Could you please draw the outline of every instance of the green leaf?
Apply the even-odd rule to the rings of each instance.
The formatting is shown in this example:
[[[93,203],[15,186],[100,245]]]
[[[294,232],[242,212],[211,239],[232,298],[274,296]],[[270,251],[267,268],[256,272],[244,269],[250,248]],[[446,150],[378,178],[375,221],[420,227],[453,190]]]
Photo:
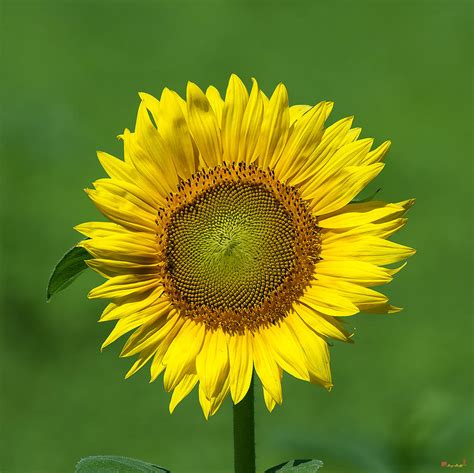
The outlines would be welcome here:
[[[279,473],[283,472],[294,473],[313,473],[318,471],[323,466],[323,462],[319,460],[293,460],[286,463],[281,464],[271,468],[265,471],[265,473]]]
[[[75,246],[66,253],[56,265],[49,280],[47,290],[47,301],[49,301],[53,295],[69,286],[84,270],[88,268],[85,260],[93,258],[91,256],[84,248]]]
[[[368,202],[374,199],[378,193],[383,189],[379,188],[367,197],[358,199],[358,198],[353,199],[350,203],[363,203]]]
[[[140,460],[118,456],[91,456],[80,460],[76,466],[75,473],[159,473],[170,473],[170,471],[164,468]]]

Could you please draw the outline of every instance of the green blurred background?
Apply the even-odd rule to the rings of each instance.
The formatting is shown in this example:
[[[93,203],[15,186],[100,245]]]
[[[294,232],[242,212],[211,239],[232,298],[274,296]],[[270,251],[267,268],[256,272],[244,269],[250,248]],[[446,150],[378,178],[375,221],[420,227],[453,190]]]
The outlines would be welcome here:
[[[100,281],[91,272],[46,305],[45,286],[54,262],[80,238],[72,229],[75,224],[101,217],[81,190],[103,175],[94,152],[99,148],[121,156],[121,147],[114,136],[134,124],[139,90],[159,95],[165,85],[183,93],[187,79],[224,90],[230,73],[237,72],[248,85],[253,75],[268,93],[282,80],[288,87],[292,104],[332,99],[337,103],[331,120],[354,114],[364,136],[394,140],[385,172],[368,189],[383,188],[382,199],[395,201],[414,196],[418,198],[407,227],[395,239],[419,250],[393,284],[386,288],[394,303],[406,309],[393,316],[358,315],[351,320],[357,329],[355,346],[336,343],[331,352],[335,387],[331,393],[286,377],[284,381],[284,403],[269,416],[259,393],[256,410],[259,471],[292,458],[317,458],[325,461],[324,473],[359,473],[438,472],[442,459],[452,463],[468,462],[467,471],[474,471],[473,438],[473,412],[472,199],[471,99],[472,13],[469,2],[387,1],[331,2],[273,2],[19,1],[2,1],[1,119],[2,129],[3,294],[1,360],[2,367],[0,469],[2,473],[69,473],[79,458],[95,454],[119,454],[152,461],[182,473],[224,473],[232,471],[231,405],[229,399],[211,421],[204,421],[194,392],[171,417],[168,413],[168,397],[159,381],[149,386],[147,369],[126,382],[123,378],[130,360],[118,359],[119,343],[100,354],[99,347],[112,325],[95,323],[105,303],[88,301],[85,293]]]

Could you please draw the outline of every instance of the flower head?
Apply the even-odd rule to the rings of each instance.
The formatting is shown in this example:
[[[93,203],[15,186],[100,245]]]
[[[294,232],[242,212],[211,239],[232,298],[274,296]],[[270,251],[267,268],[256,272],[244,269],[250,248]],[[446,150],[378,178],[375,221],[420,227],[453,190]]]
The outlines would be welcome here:
[[[165,390],[173,392],[170,411],[199,383],[199,399],[206,417],[216,412],[229,391],[235,404],[246,395],[254,370],[262,382],[264,398],[269,410],[282,401],[281,377],[283,372],[328,388],[332,387],[327,339],[351,340],[343,318],[360,312],[387,313],[399,311],[383,295],[369,287],[388,283],[399,269],[383,267],[411,256],[415,251],[386,239],[407,223],[404,214],[414,200],[392,203],[377,201],[351,203],[354,197],[381,172],[389,141],[372,150],[373,139],[359,139],[360,128],[351,128],[352,117],[324,126],[334,104],[325,101],[313,106],[299,105],[288,107],[287,89],[280,83],[268,100],[254,79],[250,94],[237,76],[231,75],[224,101],[213,86],[204,93],[194,83],[188,83],[186,101],[174,92],[165,88],[159,100],[142,93],[135,130],[123,132],[124,161],[99,151],[98,156],[109,178],[97,180],[87,193],[109,222],[89,222],[75,228],[88,238],[79,243],[94,257],[87,263],[108,280],[90,292],[89,297],[111,299],[100,321],[118,321],[103,347],[132,331],[121,356],[138,356],[127,377],[150,361],[152,381],[163,372]]]

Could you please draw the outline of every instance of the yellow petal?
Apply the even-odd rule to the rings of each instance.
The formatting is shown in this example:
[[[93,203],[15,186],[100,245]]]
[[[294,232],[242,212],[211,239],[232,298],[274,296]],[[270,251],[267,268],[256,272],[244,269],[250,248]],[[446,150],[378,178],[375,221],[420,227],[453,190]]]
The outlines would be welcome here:
[[[317,263],[316,272],[318,276],[328,276],[341,279],[364,286],[375,286],[389,283],[392,279],[392,273],[388,270],[366,262],[353,260],[335,261],[328,261],[324,260]]]
[[[398,203],[397,205],[399,205],[405,209],[405,211],[408,211],[415,203],[416,199],[412,198],[413,199],[408,199],[404,201]],[[401,216],[400,214],[399,216]]]
[[[226,377],[222,386],[220,390],[210,401],[210,409],[209,413],[211,416],[215,414],[222,404],[226,397],[229,391],[229,379],[230,378]]]
[[[405,262],[397,268],[384,268],[387,272],[389,274],[392,276],[393,276],[403,269],[403,268],[409,263]]]
[[[391,220],[387,218],[383,223],[370,223],[362,225],[349,229],[345,229],[327,230],[322,232],[321,235],[323,241],[326,246],[330,246],[334,244],[338,241],[344,241],[348,242],[352,240],[357,241],[364,237],[369,236],[384,238],[384,239],[389,237],[404,226],[407,222],[407,218],[397,218]]]
[[[365,237],[372,237],[387,238],[405,226],[408,220],[405,218],[386,218],[377,221],[376,223],[368,223],[351,228],[324,229],[321,233],[321,238],[325,245],[328,247],[335,244],[344,243],[355,242],[359,241]]]
[[[156,125],[158,125],[160,113],[160,104],[158,100],[153,96],[147,93],[141,92],[138,95],[145,106],[152,115],[153,118]]]
[[[394,306],[387,302],[386,303],[378,305],[373,307],[369,307],[364,309],[364,312],[368,314],[390,314],[397,313],[403,310],[402,308]]]
[[[158,304],[145,308],[119,320],[112,331],[102,345],[100,350],[102,350],[126,333],[153,320],[157,320],[169,313],[169,304],[165,302],[165,303]]]
[[[218,90],[213,86],[209,86],[206,91],[206,96],[215,114],[219,128],[221,125],[224,105],[224,101],[221,96]]]
[[[87,223],[80,224],[74,227],[75,230],[86,236],[90,238],[98,237],[99,238],[105,237],[125,234],[129,235],[133,235],[136,233],[129,231],[124,227],[113,222],[85,222]]]
[[[303,296],[300,297],[299,301],[319,312],[329,315],[336,316],[348,316],[353,315],[359,312],[359,309],[351,301],[344,297],[336,290],[326,287],[322,287],[315,285],[317,281],[307,288]]]
[[[262,386],[265,404],[269,412],[272,412],[275,406],[276,406],[276,402],[275,401],[265,388],[265,387]]]
[[[350,130],[349,130],[345,137],[344,138],[341,143],[341,147],[353,142],[357,140],[362,130],[361,128],[354,128]]]
[[[126,342],[120,354],[121,357],[127,357],[132,356],[152,346],[158,346],[171,334],[172,338],[180,329],[184,322],[182,317],[173,309],[171,309],[166,317],[160,318],[158,322],[146,323],[133,333]]]
[[[160,105],[160,116],[161,118],[158,131],[169,151],[171,159],[174,164],[178,176],[185,180],[189,178],[197,169],[197,161],[198,157],[194,155],[194,149],[186,118],[182,111],[180,104],[181,99],[177,93],[165,88],[162,93]]]
[[[277,403],[281,404],[282,400],[281,377],[280,370],[276,362],[272,357],[266,343],[262,338],[260,333],[255,333],[252,337],[255,369],[263,385]]]
[[[161,191],[154,186],[151,185],[149,181],[142,176],[132,165],[114,157],[111,155],[104,152],[98,151],[97,154],[99,161],[104,169],[111,178],[121,181],[127,181],[134,184],[140,188],[151,198],[162,205],[166,202],[166,193]]]
[[[271,163],[275,164],[278,160],[285,145],[288,136],[289,128],[289,121],[288,98],[287,90],[283,84],[279,84],[275,90],[268,104],[265,108],[260,138],[257,146],[258,162],[259,166],[264,169],[271,167]]]
[[[210,104],[208,99],[196,84],[188,82],[187,93],[188,123],[191,134],[207,166],[212,167],[222,163],[222,150],[221,135],[216,116]]]
[[[145,232],[156,231],[155,215],[150,212],[144,210],[134,203],[119,196],[115,196],[106,191],[86,189],[86,192],[101,213],[102,213],[111,220],[129,229]]]
[[[342,326],[342,324],[332,317],[317,311],[303,304],[295,304],[293,308],[303,321],[315,331],[322,336],[339,340],[346,342],[350,342],[350,335]]]
[[[154,382],[158,377],[165,369],[165,366],[162,361],[163,357],[166,352],[166,347],[159,346],[155,353],[154,358],[151,364],[150,373],[150,383]]]
[[[199,386],[198,392],[199,396],[199,400],[205,419],[207,420],[209,416],[211,408],[211,401],[206,396],[202,383],[200,383]]]
[[[101,350],[105,349],[109,345],[115,341],[123,335],[140,326],[155,315],[149,312],[147,317],[131,317],[122,319],[117,322],[114,328],[102,345]]]
[[[372,139],[365,139],[351,143],[350,143],[340,147],[329,159],[314,169],[313,174],[309,177],[308,181],[301,186],[300,191],[303,196],[308,194],[309,190],[315,187],[320,186],[329,179],[336,176],[346,168],[353,166],[361,166],[362,159],[366,156],[372,145],[373,141]]]
[[[309,376],[305,361],[304,354],[298,341],[289,328],[286,323],[286,318],[278,325],[272,326],[261,331],[261,338],[266,341],[267,346],[273,350],[274,357],[279,366],[284,370],[296,378],[309,381]]]
[[[230,378],[230,389],[232,398],[235,404],[236,404],[242,400],[246,394],[249,388],[253,371],[253,360],[252,345],[250,335],[246,333],[240,335],[238,334],[230,336],[228,348],[229,346]]]
[[[373,222],[383,218],[397,215],[404,210],[402,206],[398,204],[394,204],[377,201],[372,201],[361,203],[350,203],[332,214],[328,214],[318,220],[318,226],[325,228],[349,228]]]
[[[306,112],[312,108],[310,105],[294,105],[289,107],[289,122],[290,126],[302,117]]]
[[[367,154],[362,163],[363,164],[368,165],[373,164],[379,162],[383,160],[391,145],[391,141],[386,141],[383,143],[378,147],[374,150]]]
[[[369,309],[373,309],[379,306],[383,306],[387,303],[388,299],[386,296],[376,291],[360,285],[328,276],[322,276],[322,274],[314,285],[319,291],[321,287],[331,288],[336,291],[344,297],[348,299],[362,311]]]
[[[180,382],[175,388],[173,392],[169,407],[169,410],[172,415],[176,407],[192,390],[196,384],[198,380],[197,374],[186,374]]]
[[[225,98],[222,120],[222,133],[223,159],[228,163],[237,162],[241,132],[242,122],[249,98],[248,92],[245,86],[239,78],[233,73],[230,78]]]
[[[341,260],[354,259],[378,265],[382,265],[394,263],[408,258],[417,252],[413,249],[390,241],[375,237],[364,237],[355,239],[340,240],[331,245],[322,245],[320,257],[326,260]]]
[[[332,385],[330,366],[329,351],[326,342],[300,319],[297,314],[292,313],[287,318],[287,322],[297,336],[304,351],[306,358],[306,363],[310,376],[311,383],[319,384],[329,389]]]
[[[101,285],[91,290],[88,295],[89,299],[104,298],[117,299],[134,293],[136,294],[144,292],[160,285],[160,281],[155,278],[151,275],[123,275],[112,278]]]
[[[380,173],[384,166],[383,162],[367,166],[349,166],[339,173],[318,187],[312,187],[312,191],[306,198],[310,201],[309,205],[315,215],[323,215],[337,210],[346,205],[372,180]]]
[[[166,369],[164,377],[164,386],[166,391],[170,391],[176,387],[181,381],[184,375],[190,372],[195,372],[195,363],[196,357],[202,347],[205,331],[203,324],[194,322],[194,320],[187,319],[186,321],[178,334],[172,342],[163,359]]]
[[[157,262],[156,251],[156,244],[153,240],[152,234],[139,232],[129,232],[110,237],[97,237],[95,236],[91,239],[84,240],[77,244],[77,246],[85,248],[93,257],[114,260],[128,260],[126,261],[147,264],[153,264]]]
[[[252,79],[253,84],[248,102],[242,119],[242,123],[240,131],[239,146],[238,162],[245,162],[250,165],[257,157],[256,152],[263,118],[264,106],[264,102],[256,80]]]
[[[112,200],[118,197],[132,203],[144,211],[152,215],[156,213],[157,207],[161,206],[160,201],[154,198],[158,194],[151,195],[139,187],[128,181],[124,181],[116,179],[110,179],[99,179],[94,182],[94,186],[100,194],[109,194],[109,198]]]
[[[139,357],[132,366],[126,374],[124,379],[128,379],[130,377],[142,368],[154,355],[156,351],[156,347],[152,347],[140,353]]]
[[[199,389],[199,399],[206,421],[210,415],[211,416],[215,414],[221,405],[228,393],[229,389],[229,381],[228,376],[224,382],[217,395],[209,399],[207,396],[201,383],[200,382]]]
[[[173,310],[167,315],[166,324],[157,330],[149,323],[147,329],[142,331],[139,337],[141,348],[149,346],[150,347],[156,346],[157,347],[151,367],[150,374],[151,374],[150,383],[154,382],[165,368],[163,360],[172,343],[180,332],[185,322],[184,318]],[[154,339],[152,343],[148,343],[147,339],[144,337],[153,335]],[[124,354],[126,347],[126,345],[122,351],[121,356],[129,356],[129,354]],[[177,321],[176,316],[181,317]],[[136,340],[133,344],[137,344]],[[191,370],[188,372],[196,372]]]
[[[359,166],[363,163],[373,144],[374,140],[371,138],[366,138],[359,140],[350,142],[342,146],[335,154],[331,160],[331,166],[326,167],[330,174],[336,172],[344,167],[351,166]],[[354,129],[349,131],[346,137],[350,136]],[[360,133],[358,132],[354,137]]]
[[[164,148],[163,142],[151,120],[144,102],[140,102],[135,133],[125,131],[123,136],[124,142],[127,146],[128,156],[136,169],[147,179],[152,183],[163,188],[168,192],[173,192],[176,188],[178,181],[178,177],[176,173],[172,158]]]
[[[331,110],[333,105],[331,102],[321,102],[309,110],[296,121],[291,130],[289,138],[278,162],[275,168],[275,174],[279,179],[284,180],[299,170],[320,142],[323,134],[323,125]]]
[[[100,318],[100,322],[110,321],[127,317],[148,307],[157,304],[169,304],[169,299],[162,297],[163,291],[162,285],[146,293],[142,293],[133,297],[126,297],[125,301],[121,300],[117,303],[111,302],[103,312]]]
[[[299,171],[299,172],[290,178],[289,183],[294,186],[303,183],[312,177],[317,169],[324,167],[330,160],[336,150],[340,148],[345,137],[349,131],[354,117],[347,117],[336,122],[325,130],[320,143],[309,157],[307,161]]]
[[[207,398],[215,397],[222,387],[228,375],[229,369],[229,362],[227,342],[225,333],[222,330],[218,329],[214,331],[207,331],[202,348],[196,359],[196,368],[200,383],[203,388]]]
[[[392,215],[385,217],[381,218],[374,223],[382,223],[390,221],[392,221],[395,219],[402,218],[415,203],[416,199],[412,198],[401,202],[396,203],[395,205],[399,206],[402,210],[399,211]]]
[[[133,262],[117,260],[101,259],[91,259],[84,262],[92,269],[103,276],[103,277],[110,278],[121,275],[130,274],[155,274],[158,270],[158,263],[144,264]]]

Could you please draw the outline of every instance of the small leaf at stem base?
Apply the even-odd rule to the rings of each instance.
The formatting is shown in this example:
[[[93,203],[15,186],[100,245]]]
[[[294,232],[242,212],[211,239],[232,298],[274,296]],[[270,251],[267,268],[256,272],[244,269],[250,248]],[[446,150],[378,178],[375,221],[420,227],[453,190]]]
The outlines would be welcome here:
[[[120,456],[104,456],[92,456],[81,459],[76,466],[75,473],[171,473],[170,470],[139,460]]]
[[[319,460],[293,460],[286,463],[281,464],[271,468],[265,471],[265,473],[314,473],[318,471],[323,466],[323,462]]]

